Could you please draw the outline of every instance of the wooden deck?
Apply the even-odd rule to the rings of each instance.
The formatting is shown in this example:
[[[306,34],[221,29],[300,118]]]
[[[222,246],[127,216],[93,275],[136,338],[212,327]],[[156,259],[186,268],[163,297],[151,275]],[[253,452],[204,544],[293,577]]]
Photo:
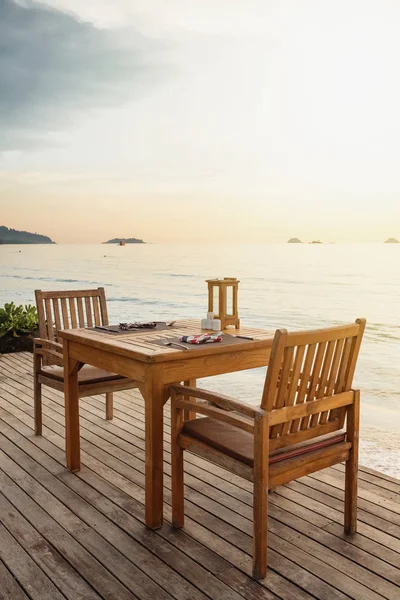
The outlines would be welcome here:
[[[280,488],[270,497],[269,573],[266,580],[257,584],[251,577],[252,485],[188,453],[186,464],[186,525],[183,531],[173,531],[169,524],[170,514],[169,415],[166,411],[165,442],[165,526],[154,533],[144,527],[144,403],[137,391],[119,392],[115,398],[115,416],[112,422],[104,421],[104,400],[100,396],[81,399],[82,471],[75,475],[65,469],[63,395],[43,387],[44,413],[44,434],[41,439],[33,435],[32,357],[25,354],[0,355],[0,598],[10,600],[94,600],[163,599],[268,600],[278,598],[290,600],[355,598],[361,600],[400,599],[400,481],[365,468],[360,472],[359,534],[347,539],[343,533],[343,466],[331,468]]]

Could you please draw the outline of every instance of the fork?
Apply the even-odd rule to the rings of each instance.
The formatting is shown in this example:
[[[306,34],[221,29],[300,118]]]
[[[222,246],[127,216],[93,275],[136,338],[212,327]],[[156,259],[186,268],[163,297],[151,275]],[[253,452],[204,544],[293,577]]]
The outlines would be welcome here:
[[[162,344],[166,346],[174,346],[184,350],[188,350],[188,348],[182,344],[176,343],[177,342],[173,342],[166,340],[162,340]]]

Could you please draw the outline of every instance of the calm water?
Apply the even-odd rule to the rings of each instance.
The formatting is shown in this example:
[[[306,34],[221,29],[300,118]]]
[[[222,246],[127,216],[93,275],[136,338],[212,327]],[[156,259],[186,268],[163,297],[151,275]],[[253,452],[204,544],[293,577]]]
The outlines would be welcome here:
[[[339,245],[133,245],[122,247],[108,245],[0,246],[0,305],[12,300],[16,303],[34,303],[33,289],[67,289],[105,286],[107,295],[110,321],[148,319],[203,318],[207,309],[206,279],[212,277],[236,276],[241,280],[239,291],[239,312],[242,323],[266,328],[285,327],[293,329],[329,326],[365,317],[369,320],[354,383],[362,388],[363,407],[362,416],[364,425],[395,432],[400,429],[400,275],[398,267],[400,260],[400,245],[369,244]],[[259,401],[265,370],[258,369],[202,382],[205,386],[215,388],[228,387],[229,392],[254,402]]]

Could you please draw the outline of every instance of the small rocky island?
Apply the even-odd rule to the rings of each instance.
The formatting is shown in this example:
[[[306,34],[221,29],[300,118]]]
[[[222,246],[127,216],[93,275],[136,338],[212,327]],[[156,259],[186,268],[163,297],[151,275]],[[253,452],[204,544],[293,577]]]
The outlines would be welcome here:
[[[50,237],[43,235],[35,233],[13,229],[5,226],[0,226],[0,244],[55,244],[56,242],[52,241]]]
[[[302,243],[300,239],[295,237],[296,238],[290,238],[287,243]]]
[[[133,238],[114,238],[109,240],[105,242],[102,243],[107,244],[116,244],[120,245],[131,244],[143,244],[147,243],[145,242],[141,239],[135,238],[131,237]]]
[[[395,243],[400,243],[396,238],[390,237],[392,238],[388,238],[385,242],[386,243],[392,243],[390,244]]]

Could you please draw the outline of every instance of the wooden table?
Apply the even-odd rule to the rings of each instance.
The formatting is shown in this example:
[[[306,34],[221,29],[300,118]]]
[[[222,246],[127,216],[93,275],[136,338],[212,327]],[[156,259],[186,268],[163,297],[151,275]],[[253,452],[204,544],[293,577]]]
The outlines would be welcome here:
[[[154,344],[151,340],[201,332],[198,320],[177,321],[172,330],[137,332],[114,335],[99,330],[75,329],[60,331],[59,334],[63,341],[65,381],[66,445],[67,466],[72,471],[80,471],[80,450],[78,372],[82,365],[86,363],[136,380],[145,403],[145,446],[146,458],[145,481],[145,496],[146,500],[145,515],[147,526],[154,529],[161,527],[163,516],[163,407],[168,398],[168,385],[183,381],[195,384],[196,379],[265,366],[268,364],[274,332],[250,328],[230,329],[225,332],[230,333],[251,336],[254,340],[243,340],[234,344],[209,344],[186,351]]]

